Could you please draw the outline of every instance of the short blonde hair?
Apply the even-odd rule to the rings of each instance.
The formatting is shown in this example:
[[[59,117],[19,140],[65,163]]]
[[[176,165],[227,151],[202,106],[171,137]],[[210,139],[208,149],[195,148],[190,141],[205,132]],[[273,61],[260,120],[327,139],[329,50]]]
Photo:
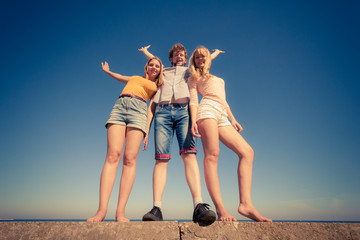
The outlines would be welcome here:
[[[192,75],[192,76],[196,81],[200,78],[202,77],[209,78],[212,76],[209,71],[210,71],[211,61],[211,55],[209,51],[206,47],[202,46],[201,46],[197,48],[196,48],[192,54],[190,58],[189,65],[190,63],[190,71]],[[201,69],[196,66],[195,60],[195,56],[196,54],[200,54],[205,56],[206,58],[205,62],[205,66]]]
[[[163,65],[161,61],[158,57],[152,57],[154,58],[150,58],[147,62],[144,67],[144,73],[145,71],[144,78],[148,79],[148,74],[147,72],[149,63],[153,60],[155,59],[156,60],[160,63],[160,71],[158,75],[155,79],[155,82],[158,88],[160,86],[163,84]]]

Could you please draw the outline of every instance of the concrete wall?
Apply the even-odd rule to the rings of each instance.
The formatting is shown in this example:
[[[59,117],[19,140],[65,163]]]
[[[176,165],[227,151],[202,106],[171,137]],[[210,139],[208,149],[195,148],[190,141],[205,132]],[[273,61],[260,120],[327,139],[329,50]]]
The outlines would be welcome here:
[[[257,239],[331,239],[338,240],[349,239],[360,240],[360,223],[301,223],[297,222],[291,223],[286,222],[266,223],[244,222],[236,222],[232,223],[216,222],[209,226],[200,226],[191,222],[187,222],[179,223],[175,221],[168,222],[132,222],[128,223],[106,222],[98,223],[76,222],[0,222],[0,239],[24,239],[110,239],[180,239],[184,240],[193,239],[244,239],[248,240]]]

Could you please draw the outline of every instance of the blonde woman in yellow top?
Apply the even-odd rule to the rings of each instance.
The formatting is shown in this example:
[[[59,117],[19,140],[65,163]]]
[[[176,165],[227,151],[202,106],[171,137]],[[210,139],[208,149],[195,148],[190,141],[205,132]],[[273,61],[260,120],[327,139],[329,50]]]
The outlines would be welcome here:
[[[115,104],[108,120],[105,125],[107,129],[107,152],[105,162],[102,170],[100,184],[100,198],[99,207],[95,215],[86,220],[90,222],[99,222],[104,220],[107,212],[108,204],[116,176],[117,169],[124,149],[123,162],[117,210],[116,211],[116,221],[123,222],[128,222],[129,220],[125,215],[125,207],[131,191],[134,182],[136,170],[136,163],[139,150],[147,130],[147,101],[153,97],[159,87],[163,82],[162,64],[159,58],[155,57],[150,59],[146,64],[144,77],[136,76],[124,76],[110,71],[108,63],[101,63],[103,71],[113,78],[126,84],[121,94]]]
[[[221,196],[219,181],[217,171],[217,166],[219,154],[219,140],[236,154],[238,155],[239,161],[237,172],[239,189],[240,203],[237,211],[244,216],[256,221],[263,222],[271,222],[271,219],[262,216],[253,205],[251,199],[251,192],[252,170],[254,153],[251,147],[239,133],[243,128],[235,119],[226,100],[225,91],[225,84],[224,80],[215,76],[210,74],[211,58],[209,50],[204,47],[199,47],[193,53],[190,60],[191,73],[192,75],[189,80],[190,104],[190,108],[192,123],[191,133],[197,137],[201,137],[204,153],[204,171],[205,179],[208,190],[216,209],[219,221],[236,221],[236,218],[229,214],[225,208]],[[198,93],[200,93],[203,97],[199,105],[198,103]],[[229,123],[228,117],[232,121]]]

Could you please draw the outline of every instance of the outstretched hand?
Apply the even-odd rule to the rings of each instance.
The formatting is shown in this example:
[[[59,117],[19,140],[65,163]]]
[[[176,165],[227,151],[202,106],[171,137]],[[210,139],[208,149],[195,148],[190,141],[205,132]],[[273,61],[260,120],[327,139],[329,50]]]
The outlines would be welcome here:
[[[215,50],[211,50],[215,53],[219,53],[217,54],[221,53],[225,53],[226,52],[218,49],[213,49]]]
[[[147,50],[151,45],[150,45],[143,47],[137,50],[143,52]]]
[[[105,63],[101,62],[102,68],[104,72],[109,72],[109,66],[107,62],[106,61],[104,62]]]

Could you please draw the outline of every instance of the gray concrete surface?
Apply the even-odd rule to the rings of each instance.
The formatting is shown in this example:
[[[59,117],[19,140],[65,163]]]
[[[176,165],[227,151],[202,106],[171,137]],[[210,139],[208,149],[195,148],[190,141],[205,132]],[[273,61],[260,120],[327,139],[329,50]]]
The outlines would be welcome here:
[[[182,240],[197,239],[217,240],[220,239],[233,239],[256,240],[260,239],[269,240],[277,239],[281,240],[286,239],[318,240],[329,239],[339,240],[352,239],[360,240],[360,223],[317,223],[295,222],[255,223],[257,222],[236,222],[230,223],[216,222],[208,227],[202,227],[196,224],[190,223],[179,223],[181,231]]]
[[[248,240],[257,239],[263,239],[267,240],[278,239],[311,239],[321,240],[326,239],[343,240],[347,239],[360,240],[360,223],[317,223],[295,222],[258,223],[254,222],[236,222],[232,223],[216,222],[209,226],[203,226],[190,222],[163,221],[165,222],[132,222],[128,223],[106,222],[98,223],[76,222],[0,222],[0,239],[18,240],[37,239],[118,239],[180,239],[184,240],[195,239],[202,240],[209,239],[244,239]]]
[[[106,222],[97,223],[77,222],[0,222],[0,239],[13,240],[40,240],[57,239],[68,240],[82,239],[97,240],[101,239],[108,240],[117,239],[117,240],[140,239],[170,239],[179,240],[179,227],[176,221],[170,222],[132,222],[128,223]]]

